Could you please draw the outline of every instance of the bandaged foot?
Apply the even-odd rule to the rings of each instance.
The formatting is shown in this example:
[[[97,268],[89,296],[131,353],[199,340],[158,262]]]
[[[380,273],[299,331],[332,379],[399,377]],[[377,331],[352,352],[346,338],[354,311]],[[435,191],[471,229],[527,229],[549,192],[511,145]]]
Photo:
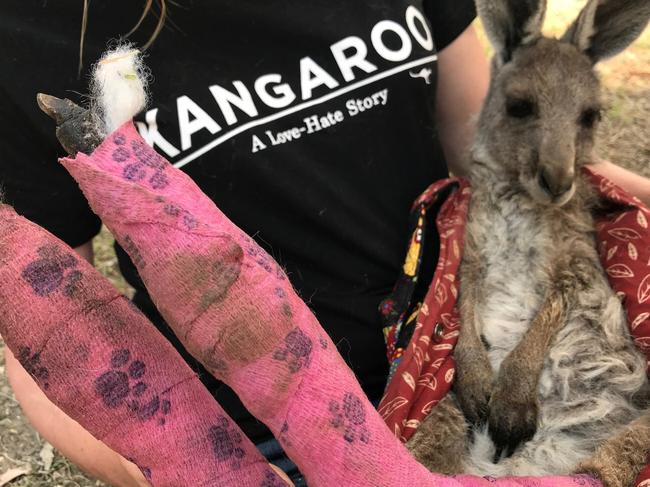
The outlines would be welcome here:
[[[279,487],[284,485],[252,444],[218,405],[171,345],[140,312],[88,263],[52,235],[16,214],[9,206],[0,204],[0,308],[0,332],[7,345],[50,400],[97,438],[138,466],[153,486],[216,486]]]

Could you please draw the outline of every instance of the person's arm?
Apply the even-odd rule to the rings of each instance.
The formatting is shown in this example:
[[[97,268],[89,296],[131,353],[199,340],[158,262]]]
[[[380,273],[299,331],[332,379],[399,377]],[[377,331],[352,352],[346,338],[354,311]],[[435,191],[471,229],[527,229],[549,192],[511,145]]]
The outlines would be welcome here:
[[[74,248],[75,252],[85,259],[87,261],[92,264],[94,264],[94,253],[92,243],[92,239],[79,247]]]
[[[476,120],[489,85],[489,69],[485,52],[480,43],[474,27],[471,25],[450,44],[441,50],[438,55],[438,81],[436,99],[436,117],[442,145],[449,168],[456,175],[466,174],[470,146],[474,135]]]
[[[590,165],[590,168],[613,182],[637,198],[650,207],[650,179],[646,178],[606,160],[602,160]]]

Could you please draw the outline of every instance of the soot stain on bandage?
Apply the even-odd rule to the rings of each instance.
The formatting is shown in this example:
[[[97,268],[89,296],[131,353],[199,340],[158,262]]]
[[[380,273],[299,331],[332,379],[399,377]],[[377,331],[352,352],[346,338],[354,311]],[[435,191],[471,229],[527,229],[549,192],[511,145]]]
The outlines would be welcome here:
[[[224,416],[218,416],[216,424],[209,429],[209,439],[216,459],[220,462],[228,462],[233,469],[240,469],[242,460],[247,454],[242,447],[243,437],[240,431]]]
[[[68,345],[69,355],[71,363],[81,366],[89,361],[91,352],[90,345],[85,340],[80,342],[73,342]]]
[[[29,284],[36,295],[43,297],[48,296],[60,290],[67,297],[72,297],[78,289],[83,276],[82,272],[78,268],[78,260],[73,254],[64,250],[53,244],[47,244],[37,249],[38,257],[26,266],[20,276]]]
[[[331,414],[330,424],[336,429],[342,431],[344,440],[351,444],[359,441],[365,444],[369,443],[370,439],[370,432],[365,424],[366,422],[366,414],[362,402],[354,393],[346,392],[341,403],[332,399],[329,404],[329,410]]]
[[[308,367],[310,362],[313,348],[313,344],[311,338],[305,334],[302,330],[296,327],[287,334],[281,347],[276,350],[273,356],[275,360],[283,361],[288,364],[289,371],[293,374],[297,373],[302,369]]]
[[[82,311],[83,314],[92,318],[97,325],[96,328],[101,335],[102,340],[117,348],[123,343],[129,329],[133,327],[134,323],[137,323],[137,319],[142,319],[142,314],[138,309],[136,313],[131,313],[131,301],[126,298],[117,299],[107,304],[106,300],[90,298],[84,304]],[[125,301],[129,307],[122,307]]]
[[[41,363],[41,356],[40,352],[33,352],[29,346],[23,346],[18,349],[17,359],[24,369],[33,377],[43,390],[48,390],[50,385],[49,386],[50,373],[48,368]]]
[[[255,309],[240,309],[234,317],[219,330],[217,334],[215,350],[220,350],[228,361],[234,360],[241,364],[246,364],[254,362],[264,356],[273,352],[278,346],[282,339],[283,331],[269,326],[266,320],[254,314],[259,312]]]
[[[231,287],[239,279],[243,258],[243,252],[240,246],[229,240],[226,245],[216,246],[202,254],[183,253],[176,256],[169,262],[169,267],[182,270],[182,278],[178,290],[178,301],[185,303],[190,303],[194,308],[195,316],[201,315],[212,305],[223,301]],[[174,315],[174,310],[170,309],[162,315]]]
[[[123,241],[123,248],[129,255],[134,265],[139,269],[145,268],[146,263],[139,248],[138,248],[129,235],[125,235]]]
[[[203,364],[208,371],[217,378],[223,381],[227,376],[229,369],[227,363],[222,359],[218,357],[218,352],[213,350],[212,352],[203,354]]]
[[[290,306],[288,302],[283,302],[282,305],[282,312],[285,317],[290,320],[293,318],[293,314]]]
[[[225,298],[232,285],[237,281],[240,275],[243,258],[243,252],[240,246],[233,242],[229,242],[226,250],[219,248],[210,255],[200,258],[194,265],[201,266],[196,271],[194,278],[195,280],[192,284],[204,288],[201,295],[200,306],[201,310],[205,310],[213,304],[220,302]]]
[[[146,368],[145,362],[134,359],[129,349],[115,349],[112,353],[108,370],[95,379],[95,391],[101,398],[105,406],[110,409],[115,409],[121,407],[126,407],[129,413],[144,423],[156,417],[158,424],[162,426],[166,421],[165,417],[171,410],[171,402],[167,399],[161,399],[159,395],[148,395],[149,384],[145,382]]]
[[[282,480],[281,480],[275,472],[270,470],[265,473],[265,477],[259,487],[286,487],[287,484]]]

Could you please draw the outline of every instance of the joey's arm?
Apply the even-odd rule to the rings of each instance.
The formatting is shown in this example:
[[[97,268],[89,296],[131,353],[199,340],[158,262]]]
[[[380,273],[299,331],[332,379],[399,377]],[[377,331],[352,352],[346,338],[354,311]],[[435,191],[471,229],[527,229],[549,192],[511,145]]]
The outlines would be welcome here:
[[[516,348],[510,352],[501,365],[489,406],[489,432],[497,447],[497,457],[503,450],[508,456],[521,443],[529,440],[536,432],[538,411],[537,398],[538,383],[547,353],[554,336],[566,321],[567,305],[570,299],[565,289],[572,289],[569,282],[566,286],[559,286],[551,288],[531,325]]]
[[[457,371],[454,383],[454,389],[460,406],[468,421],[474,424],[480,424],[485,421],[488,411],[488,405],[492,389],[494,374],[488,358],[487,351],[480,337],[479,324],[475,309],[480,298],[481,284],[480,280],[482,264],[478,250],[472,240],[471,235],[467,235],[464,253],[460,271],[461,289],[459,298],[461,321],[460,334],[454,353],[457,364]]]

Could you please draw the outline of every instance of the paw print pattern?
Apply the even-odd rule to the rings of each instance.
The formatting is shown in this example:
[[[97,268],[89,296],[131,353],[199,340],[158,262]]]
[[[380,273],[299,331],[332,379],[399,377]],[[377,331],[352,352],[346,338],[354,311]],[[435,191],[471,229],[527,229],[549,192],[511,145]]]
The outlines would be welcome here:
[[[30,347],[24,346],[26,347],[20,347],[18,351],[17,358],[19,362],[22,366],[31,376],[35,378],[44,390],[49,389],[49,370],[41,364],[40,352],[33,353]]]
[[[188,211],[176,205],[172,204],[165,204],[163,211],[168,215],[177,218],[181,223],[187,230],[193,230],[198,226],[198,222],[194,216]]]
[[[241,445],[243,438],[241,434],[231,422],[225,416],[220,416],[217,421],[216,425],[211,427],[209,431],[209,436],[213,451],[218,461],[223,462],[230,462],[232,468],[237,469],[241,468],[241,462],[246,454]]]
[[[65,296],[72,297],[75,293],[83,276],[82,272],[77,269],[78,263],[77,259],[70,253],[62,253],[60,249],[54,245],[46,245],[37,250],[39,257],[24,268],[21,274],[22,278],[31,286],[35,294],[39,296],[47,296],[59,290],[61,290]]]
[[[272,471],[268,471],[265,475],[265,477],[259,487],[286,487],[287,484],[283,481]]]
[[[116,134],[113,138],[113,143],[117,146],[113,151],[111,156],[114,161],[119,163],[123,163],[130,159],[134,155],[137,161],[126,164],[123,169],[123,178],[130,181],[141,181],[147,178],[149,183],[153,189],[162,189],[168,186],[169,180],[165,172],[167,164],[163,157],[158,154],[140,140],[133,140],[130,145],[131,151],[127,148],[126,139],[122,134]]]
[[[270,255],[255,242],[251,239],[247,237],[246,253],[255,260],[257,264],[270,274],[274,275],[280,280],[286,280],[286,275],[282,268],[274,262]]]
[[[329,403],[329,410],[332,416],[330,420],[331,425],[335,428],[343,431],[343,437],[347,442],[352,443],[358,440],[365,444],[369,443],[370,437],[370,432],[365,424],[366,420],[366,416],[362,401],[353,393],[347,392],[344,396],[342,404],[334,400]]]
[[[295,328],[284,338],[284,345],[274,353],[274,359],[287,362],[290,373],[296,373],[304,367],[308,367],[311,357],[313,347],[311,339],[303,332],[299,328]]]
[[[125,349],[113,350],[110,362],[110,370],[106,371],[95,380],[95,391],[101,398],[105,406],[112,409],[126,407],[131,414],[141,421],[149,421],[158,415],[158,424],[162,426],[165,422],[165,417],[171,410],[170,400],[162,399],[157,395],[147,397],[148,384],[143,379],[146,373],[146,365],[141,361],[132,359],[130,350]]]

